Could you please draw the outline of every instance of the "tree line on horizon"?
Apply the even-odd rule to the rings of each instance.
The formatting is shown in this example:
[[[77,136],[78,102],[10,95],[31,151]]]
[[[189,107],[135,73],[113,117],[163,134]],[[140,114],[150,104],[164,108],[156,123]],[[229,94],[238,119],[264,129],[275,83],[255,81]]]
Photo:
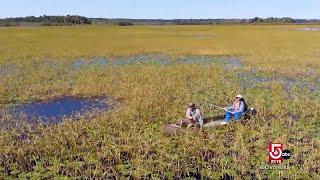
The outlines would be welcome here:
[[[44,15],[39,17],[31,16],[24,17],[8,18],[0,19],[0,26],[23,26],[32,25],[55,26],[63,26],[80,25],[103,24],[110,24],[122,26],[143,25],[199,25],[222,24],[301,24],[320,23],[320,19],[313,19],[309,20],[305,19],[294,19],[290,17],[276,18],[277,17],[261,18],[257,17],[250,19],[174,19],[170,20],[160,19],[121,19],[99,18],[89,18],[82,16],[73,15],[61,16],[50,16]]]
[[[10,18],[0,19],[0,26],[11,26],[30,25],[34,25],[53,26],[61,26],[76,25],[80,25],[91,24],[91,21],[86,17],[73,15],[61,16],[50,16],[44,15],[38,17],[32,16],[22,17]]]

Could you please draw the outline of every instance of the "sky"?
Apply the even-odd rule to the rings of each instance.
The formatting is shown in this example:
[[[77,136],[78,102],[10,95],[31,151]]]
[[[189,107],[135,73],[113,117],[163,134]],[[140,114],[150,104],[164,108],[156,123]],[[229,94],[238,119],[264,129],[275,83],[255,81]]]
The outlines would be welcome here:
[[[0,18],[11,17],[36,16],[45,15],[78,15],[90,17],[119,18],[132,18],[155,19],[175,19],[179,18],[183,19],[214,18],[252,18],[257,16],[262,18],[269,17],[288,17],[310,19],[316,18],[320,19],[320,0],[85,0],[0,0]]]

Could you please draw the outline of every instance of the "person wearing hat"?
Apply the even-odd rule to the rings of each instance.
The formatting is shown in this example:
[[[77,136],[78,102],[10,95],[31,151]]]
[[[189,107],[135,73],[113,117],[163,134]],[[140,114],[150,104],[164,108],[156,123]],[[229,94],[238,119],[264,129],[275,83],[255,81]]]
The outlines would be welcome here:
[[[235,97],[236,99],[236,100],[231,107],[227,107],[223,109],[226,111],[225,117],[225,121],[220,124],[223,124],[221,125],[230,123],[231,119],[234,118],[236,120],[238,120],[242,118],[246,111],[247,111],[248,107],[242,95],[240,95],[240,94]]]
[[[201,128],[203,125],[203,119],[199,108],[197,108],[195,103],[190,103],[188,106],[187,110],[186,111],[186,117],[182,120],[181,124],[185,124],[186,122],[188,128],[189,127],[190,127],[195,124],[198,123],[200,126]]]

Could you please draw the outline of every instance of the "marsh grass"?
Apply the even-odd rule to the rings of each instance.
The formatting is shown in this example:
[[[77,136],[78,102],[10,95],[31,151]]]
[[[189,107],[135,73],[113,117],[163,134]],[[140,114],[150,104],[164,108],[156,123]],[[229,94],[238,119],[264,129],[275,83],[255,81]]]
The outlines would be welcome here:
[[[0,129],[0,178],[51,178],[55,177],[110,178],[124,177],[129,178],[166,178],[209,177],[216,179],[231,176],[238,178],[303,178],[318,179],[320,174],[319,105],[320,97],[306,89],[296,88],[286,89],[282,82],[273,81],[244,86],[237,74],[252,68],[256,69],[253,76],[264,76],[298,78],[312,67],[319,67],[319,58],[310,53],[320,50],[317,38],[319,33],[286,30],[287,26],[201,26],[121,27],[89,26],[91,27],[9,28],[0,30],[1,50],[1,66],[10,63],[18,70],[1,76],[1,105],[5,107],[11,106],[18,102],[30,102],[34,100],[44,100],[62,96],[110,96],[119,102],[118,108],[89,120],[85,118],[78,121],[67,120],[57,125],[31,127],[27,124],[19,128],[8,130]],[[258,109],[258,116],[247,123],[233,123],[227,126],[198,130],[175,136],[169,136],[163,133],[162,129],[165,124],[176,122],[182,116],[189,101],[199,102],[204,113],[210,115],[222,114],[217,110],[208,108],[205,104],[212,103],[223,106],[230,104],[238,93],[243,94],[250,105]],[[286,161],[290,166],[290,170],[260,170],[259,166],[268,162],[267,144],[271,142],[282,142],[294,155]],[[138,58],[139,54],[152,54],[153,53],[176,59],[194,56],[180,63],[159,63],[150,57]],[[149,62],[128,64],[102,63],[90,64],[90,59],[101,57],[109,61],[109,57]],[[212,55],[240,57],[242,63],[226,68],[226,63],[206,63],[216,61]],[[186,33],[211,33],[216,35],[211,39],[206,38],[194,39],[177,36]],[[80,68],[74,68],[75,59],[82,59],[86,64]],[[202,63],[193,63],[200,59],[194,55],[200,55],[208,58]],[[314,79],[308,77],[303,80],[312,83]],[[296,119],[287,113],[296,114],[300,117]]]

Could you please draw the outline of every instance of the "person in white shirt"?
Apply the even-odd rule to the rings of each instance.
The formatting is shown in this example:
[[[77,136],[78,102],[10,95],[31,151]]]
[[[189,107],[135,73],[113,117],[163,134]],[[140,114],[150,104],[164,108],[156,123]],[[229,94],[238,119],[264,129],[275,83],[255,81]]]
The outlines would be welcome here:
[[[188,106],[188,107],[186,111],[186,115],[185,119],[182,120],[182,123],[187,123],[188,125],[188,127],[190,127],[195,124],[199,124],[201,128],[203,125],[203,120],[202,115],[199,108],[196,107],[195,103],[190,103]]]

